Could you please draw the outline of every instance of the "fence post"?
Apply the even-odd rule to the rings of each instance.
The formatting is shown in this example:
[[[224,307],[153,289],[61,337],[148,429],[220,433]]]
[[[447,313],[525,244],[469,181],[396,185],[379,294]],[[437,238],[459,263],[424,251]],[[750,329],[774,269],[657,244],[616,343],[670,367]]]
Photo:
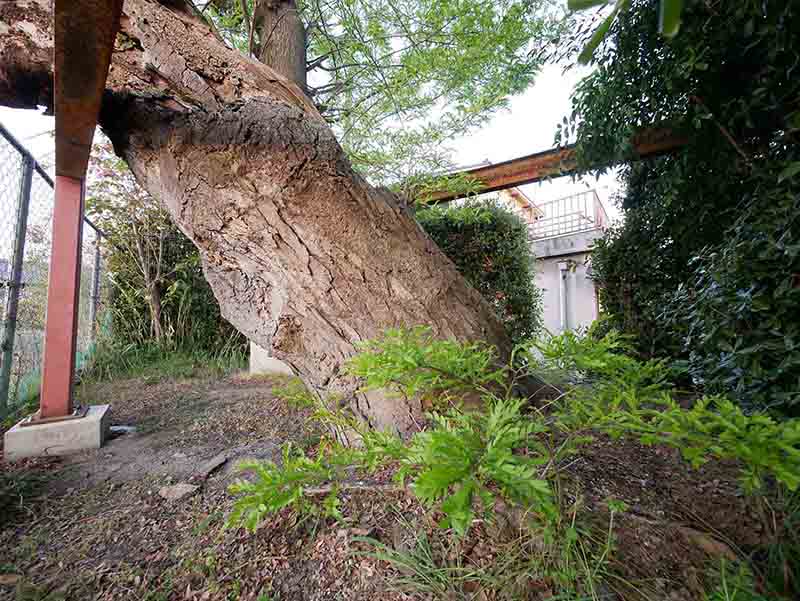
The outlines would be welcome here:
[[[95,228],[95,242],[91,289],[90,295],[89,318],[90,325],[89,340],[89,349],[92,349],[96,341],[97,327],[97,316],[100,294],[101,244],[101,235]]]
[[[11,272],[2,339],[2,363],[0,367],[0,414],[5,414],[10,404],[8,397],[17,321],[17,315],[20,292],[23,285],[23,265],[27,226],[31,195],[32,178],[34,169],[34,160],[29,154],[22,154],[23,163],[22,182],[19,198]]]

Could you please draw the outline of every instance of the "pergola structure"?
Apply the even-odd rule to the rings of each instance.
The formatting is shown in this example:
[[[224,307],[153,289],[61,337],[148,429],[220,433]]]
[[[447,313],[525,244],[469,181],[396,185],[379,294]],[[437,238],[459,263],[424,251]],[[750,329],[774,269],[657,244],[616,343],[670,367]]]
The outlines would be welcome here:
[[[555,148],[499,163],[478,166],[450,174],[450,178],[465,176],[478,184],[470,188],[469,194],[478,194],[507,189],[526,184],[534,183],[548,178],[570,175],[579,171],[575,147],[571,145],[560,148]],[[641,130],[631,141],[632,150],[639,159],[672,152],[686,144],[685,137],[668,128],[653,128]],[[425,201],[431,203],[445,203],[463,197],[466,193],[442,190],[427,194]]]
[[[109,67],[123,0],[56,0],[54,10],[54,47],[55,170],[56,174],[51,261],[49,275],[40,419],[57,419],[72,415],[72,383],[74,368],[78,301],[80,285],[80,261],[86,170]]]

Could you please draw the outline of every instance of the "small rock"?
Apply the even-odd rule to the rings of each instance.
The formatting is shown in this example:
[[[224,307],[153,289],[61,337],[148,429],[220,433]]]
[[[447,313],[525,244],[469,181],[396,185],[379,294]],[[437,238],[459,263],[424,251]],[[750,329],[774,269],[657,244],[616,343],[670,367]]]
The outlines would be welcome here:
[[[192,481],[203,481],[207,479],[211,473],[228,461],[228,452],[222,452],[200,465],[191,478]]]
[[[195,493],[200,488],[199,486],[186,483],[180,483],[174,485],[161,487],[158,492],[159,496],[170,501],[177,501],[185,498]]]
[[[111,434],[119,436],[120,435],[131,434],[136,433],[137,430],[135,426],[121,425],[113,425],[115,426],[110,426],[109,430]]]

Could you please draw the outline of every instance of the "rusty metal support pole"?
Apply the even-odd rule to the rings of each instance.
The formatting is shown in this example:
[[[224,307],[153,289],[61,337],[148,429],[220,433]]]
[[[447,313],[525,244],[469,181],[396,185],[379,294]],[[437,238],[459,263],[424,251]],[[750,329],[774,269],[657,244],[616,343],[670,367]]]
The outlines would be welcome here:
[[[4,323],[1,347],[2,351],[2,360],[0,364],[0,417],[4,414],[12,403],[8,397],[16,329],[19,298],[23,282],[23,265],[27,226],[31,195],[32,178],[35,162],[29,154],[22,154],[23,168],[20,192],[18,204],[14,246],[8,294],[4,319]]]
[[[74,373],[80,277],[84,194],[84,180],[65,176],[57,176],[55,184],[55,198],[53,220],[53,234],[47,300],[47,313],[43,367],[43,377],[40,412],[40,418],[66,417],[72,413],[72,386]]]

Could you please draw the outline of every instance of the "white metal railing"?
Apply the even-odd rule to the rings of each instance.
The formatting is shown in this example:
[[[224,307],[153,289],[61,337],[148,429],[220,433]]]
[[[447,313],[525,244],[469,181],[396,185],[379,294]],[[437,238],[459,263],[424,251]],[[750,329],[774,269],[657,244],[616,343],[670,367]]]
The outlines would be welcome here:
[[[536,203],[537,208],[541,211],[541,216],[535,219],[530,225],[531,238],[536,239],[555,237],[581,231],[604,228],[608,221],[606,212],[595,190],[588,191],[543,203]]]

